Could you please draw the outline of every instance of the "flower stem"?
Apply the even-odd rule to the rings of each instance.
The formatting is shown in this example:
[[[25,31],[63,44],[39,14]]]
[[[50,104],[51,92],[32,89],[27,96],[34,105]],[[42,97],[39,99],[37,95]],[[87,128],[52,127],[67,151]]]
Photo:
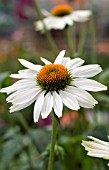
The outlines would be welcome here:
[[[17,117],[22,125],[26,132],[29,130],[29,126],[26,120],[23,115],[24,114],[19,113],[18,112]]]
[[[64,33],[67,45],[70,51],[70,57],[73,58],[74,50],[73,42],[72,42],[70,37],[72,36],[69,36],[68,28],[67,26],[64,30]]]
[[[55,146],[57,131],[57,123],[58,125],[55,115],[53,111],[52,116],[52,132],[51,141],[50,152],[50,156],[48,166],[48,170],[53,170],[54,154]]]
[[[86,27],[85,23],[81,23],[80,26],[80,37],[79,35],[80,38],[79,39],[78,52],[79,55],[82,55],[84,48],[86,37]],[[84,7],[84,1],[83,0],[79,0],[80,6],[81,11]]]
[[[84,23],[81,23],[80,28],[80,36],[78,48],[78,54],[81,55],[83,54],[84,47],[86,38],[86,28]]]
[[[58,51],[58,49],[55,42],[54,41],[50,33],[46,28],[46,26],[44,22],[43,21],[43,17],[39,6],[37,2],[37,0],[33,0],[34,6],[36,11],[39,18],[42,22],[44,30],[45,33],[48,41],[54,54],[57,55]]]
[[[93,15],[91,16],[90,27],[91,41],[91,57],[92,63],[96,63],[96,38],[95,25]],[[91,7],[90,7],[92,11],[93,5],[93,0],[90,0],[90,3]]]

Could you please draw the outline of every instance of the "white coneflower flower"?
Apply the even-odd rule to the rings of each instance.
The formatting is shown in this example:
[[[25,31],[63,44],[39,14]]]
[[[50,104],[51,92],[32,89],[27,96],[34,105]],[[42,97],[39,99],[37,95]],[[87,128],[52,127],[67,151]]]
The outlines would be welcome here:
[[[88,151],[87,155],[94,157],[102,158],[105,159],[109,160],[109,142],[106,142],[97,138],[90,136],[87,137],[93,141],[82,141],[82,146],[84,146],[86,151]]]
[[[81,106],[85,108],[92,108],[97,102],[89,93],[84,90],[93,91],[98,91],[105,90],[108,88],[107,87],[97,82],[98,81],[87,79],[96,75],[102,71],[101,67],[97,64],[93,64],[89,65],[81,66],[84,62],[85,61],[79,58],[71,59],[68,57],[64,58],[65,50],[61,51],[53,63],[43,58],[40,59],[45,63],[45,66],[37,65],[31,63],[23,59],[19,59],[19,61],[23,66],[27,67],[27,69],[18,71],[18,74],[14,74],[10,75],[10,77],[20,79],[17,82],[10,86],[5,88],[1,89],[1,92],[6,92],[7,94],[11,94],[6,98],[7,102],[11,102],[13,104],[10,108],[10,112],[14,112],[25,108],[31,104],[35,101],[34,112],[34,122],[38,121],[39,116],[41,113],[42,118],[46,118],[50,113],[53,108],[55,113],[58,117],[62,117],[63,104],[67,106],[69,108],[73,110],[78,110]]]
[[[62,30],[63,29],[68,25],[68,26],[72,26],[74,22],[84,22],[88,20],[92,13],[90,10],[79,10],[73,11],[73,9],[68,5],[67,4],[63,5],[55,6],[51,11],[47,17],[43,19],[43,21],[45,24],[47,29],[49,30],[54,29],[58,29]],[[35,27],[37,31],[41,31],[43,32],[44,30],[42,20],[41,22],[40,20],[35,22]]]

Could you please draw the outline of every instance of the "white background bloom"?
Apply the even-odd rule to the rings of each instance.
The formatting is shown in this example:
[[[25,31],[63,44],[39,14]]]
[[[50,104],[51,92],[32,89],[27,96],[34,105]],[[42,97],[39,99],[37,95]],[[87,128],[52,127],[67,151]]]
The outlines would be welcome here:
[[[14,112],[25,108],[34,102],[35,102],[34,109],[34,113],[33,113],[35,123],[39,118],[40,113],[42,117],[42,118],[46,118],[50,113],[53,108],[55,113],[58,117],[62,117],[63,104],[67,106],[69,108],[73,110],[78,110],[81,106],[85,108],[93,108],[97,102],[87,91],[92,91],[96,92],[97,91],[105,90],[108,88],[95,80],[88,79],[94,76],[101,72],[102,71],[101,67],[97,64],[94,64],[82,66],[83,62],[85,61],[79,58],[71,59],[68,57],[64,57],[65,52],[64,50],[59,53],[53,64],[49,61],[43,58],[40,59],[45,63],[45,66],[37,65],[31,63],[23,59],[19,59],[19,61],[22,65],[26,67],[27,69],[22,70],[18,71],[18,74],[13,74],[9,76],[13,78],[20,79],[17,82],[10,86],[5,88],[1,89],[1,92],[5,92],[10,95],[7,97],[6,101],[12,103],[12,106],[10,108],[10,112]]]
[[[90,16],[91,16],[92,12],[89,10],[79,10],[73,11],[73,9],[68,5],[61,5],[54,7],[46,18],[43,19],[43,21],[45,24],[47,29],[49,30],[54,29],[58,29],[62,30],[63,29],[68,25],[68,26],[72,26],[74,22],[83,22],[88,21]],[[42,21],[36,21],[35,23],[35,27],[37,31],[41,31],[43,32],[44,28],[43,30],[43,25]]]
[[[91,136],[87,137],[93,141],[82,141],[82,146],[84,146],[86,151],[88,151],[87,155],[94,157],[103,158],[109,160],[109,142],[106,142],[97,138]]]

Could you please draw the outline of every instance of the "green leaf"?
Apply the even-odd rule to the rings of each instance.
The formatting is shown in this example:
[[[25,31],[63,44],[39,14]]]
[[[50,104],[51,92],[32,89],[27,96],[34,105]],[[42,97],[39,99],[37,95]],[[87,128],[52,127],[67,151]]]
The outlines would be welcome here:
[[[49,142],[50,144],[51,130],[42,128],[43,129],[32,129],[29,131],[29,135],[30,135],[32,140],[36,146],[39,152],[43,152],[48,144]]]
[[[9,75],[9,72],[3,72],[5,73],[0,73],[0,88],[2,83]]]
[[[22,151],[22,142],[21,144],[22,136],[21,135],[17,135],[16,137],[7,141],[3,144],[3,148],[1,149],[3,149],[2,154],[3,155],[2,158],[2,165],[1,163],[2,170],[7,170],[8,167],[10,162],[16,154],[17,154]]]
[[[99,76],[99,80],[100,82],[106,84],[104,85],[109,85],[109,68],[108,68],[102,72]]]

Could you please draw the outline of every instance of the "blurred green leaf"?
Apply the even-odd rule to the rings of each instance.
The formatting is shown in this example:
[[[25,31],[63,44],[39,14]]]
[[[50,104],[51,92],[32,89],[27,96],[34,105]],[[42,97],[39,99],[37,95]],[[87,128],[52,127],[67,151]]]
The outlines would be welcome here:
[[[13,159],[15,155],[22,151],[22,148],[23,146],[21,142],[22,140],[22,136],[21,135],[17,135],[16,137],[7,141],[3,144],[3,148],[1,149],[3,149],[2,156],[3,154],[2,158],[2,162],[1,166],[3,170],[7,170],[9,164],[12,159],[12,157]]]
[[[104,85],[109,85],[109,68],[105,69],[101,74],[100,72],[99,78],[100,82],[106,84]]]
[[[9,75],[9,72],[2,72],[4,73],[0,73],[0,88],[2,83]]]
[[[48,144],[50,143],[51,134],[51,130],[42,128],[43,129],[32,129],[29,131],[29,135],[30,135],[32,140],[37,147],[37,148],[39,152],[43,152]]]

